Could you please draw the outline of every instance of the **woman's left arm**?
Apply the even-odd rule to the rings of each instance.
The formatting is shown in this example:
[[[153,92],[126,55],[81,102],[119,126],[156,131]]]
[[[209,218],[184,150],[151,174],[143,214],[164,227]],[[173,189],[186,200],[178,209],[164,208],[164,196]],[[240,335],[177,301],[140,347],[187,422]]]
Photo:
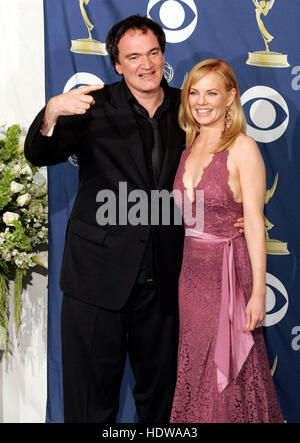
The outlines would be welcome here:
[[[266,314],[265,307],[266,277],[266,251],[265,238],[264,207],[266,184],[265,169],[264,162],[256,142],[251,138],[246,136],[242,136],[238,147],[237,162],[239,172],[243,203],[244,217],[244,231],[252,269],[253,285],[251,297],[246,308],[246,312],[247,324],[245,330],[252,331],[258,326],[262,324]]]

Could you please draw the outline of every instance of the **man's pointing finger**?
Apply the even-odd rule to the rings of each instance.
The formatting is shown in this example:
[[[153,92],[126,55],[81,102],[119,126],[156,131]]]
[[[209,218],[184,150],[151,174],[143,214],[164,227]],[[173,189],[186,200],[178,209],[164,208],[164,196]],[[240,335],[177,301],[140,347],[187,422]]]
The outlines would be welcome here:
[[[87,94],[89,94],[91,92],[102,89],[104,86],[104,84],[93,84],[95,85],[90,85],[82,86],[79,88],[78,88],[80,91],[80,93]]]

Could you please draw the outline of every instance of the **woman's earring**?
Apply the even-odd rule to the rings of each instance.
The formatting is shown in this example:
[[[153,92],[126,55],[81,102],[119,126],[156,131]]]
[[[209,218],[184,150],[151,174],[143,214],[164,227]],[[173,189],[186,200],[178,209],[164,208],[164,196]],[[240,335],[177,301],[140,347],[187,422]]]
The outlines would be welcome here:
[[[225,127],[226,125],[227,129],[229,129],[232,123],[232,120],[230,114],[230,107],[228,107],[226,108],[225,121]]]

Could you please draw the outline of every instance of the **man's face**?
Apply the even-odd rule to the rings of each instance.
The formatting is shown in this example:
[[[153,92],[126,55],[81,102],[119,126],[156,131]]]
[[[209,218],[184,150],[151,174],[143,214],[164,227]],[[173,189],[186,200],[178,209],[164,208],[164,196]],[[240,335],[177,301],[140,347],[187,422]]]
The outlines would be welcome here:
[[[142,30],[134,29],[129,29],[120,40],[118,45],[119,53],[118,61],[115,66],[118,73],[123,75],[127,85],[133,94],[148,93],[155,92],[159,90],[164,71],[164,63],[165,59],[160,48],[158,39],[150,29],[144,34]]]

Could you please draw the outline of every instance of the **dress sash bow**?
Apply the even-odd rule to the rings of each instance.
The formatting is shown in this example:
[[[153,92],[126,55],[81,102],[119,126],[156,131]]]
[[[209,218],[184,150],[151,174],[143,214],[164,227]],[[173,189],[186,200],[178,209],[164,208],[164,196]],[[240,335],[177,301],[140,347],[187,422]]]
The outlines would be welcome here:
[[[217,369],[217,382],[219,394],[223,391],[229,383],[230,373],[236,378],[245,362],[254,343],[251,332],[243,330],[246,326],[245,301],[242,289],[239,282],[236,270],[234,254],[234,240],[240,235],[230,238],[225,238],[188,228],[185,231],[185,235],[206,243],[224,243],[222,274],[222,293],[219,322],[216,343],[214,359]]]

